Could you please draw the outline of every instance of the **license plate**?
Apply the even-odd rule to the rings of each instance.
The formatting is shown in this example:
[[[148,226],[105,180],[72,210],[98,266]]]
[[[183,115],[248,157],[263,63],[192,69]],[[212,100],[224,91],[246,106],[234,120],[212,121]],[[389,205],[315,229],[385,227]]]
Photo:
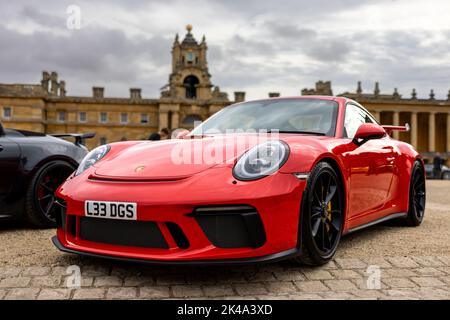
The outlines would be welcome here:
[[[129,202],[118,202],[96,201],[85,201],[85,216],[109,219],[135,220],[137,219],[137,204]]]

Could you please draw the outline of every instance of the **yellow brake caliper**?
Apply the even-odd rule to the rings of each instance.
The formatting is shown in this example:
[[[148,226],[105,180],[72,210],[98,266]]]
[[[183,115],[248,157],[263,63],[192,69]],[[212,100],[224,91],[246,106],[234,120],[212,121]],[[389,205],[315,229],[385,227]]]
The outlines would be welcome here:
[[[327,205],[327,217],[326,217],[330,222],[331,224],[331,201],[329,201],[329,203]],[[326,224],[327,229],[328,233],[330,228],[329,224]]]

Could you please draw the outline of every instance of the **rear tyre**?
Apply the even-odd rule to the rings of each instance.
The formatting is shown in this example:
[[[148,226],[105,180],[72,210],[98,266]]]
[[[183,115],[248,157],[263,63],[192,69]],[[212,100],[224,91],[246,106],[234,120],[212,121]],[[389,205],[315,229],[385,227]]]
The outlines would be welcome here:
[[[68,162],[57,160],[46,164],[37,171],[30,184],[27,191],[25,203],[26,219],[32,226],[40,228],[52,228],[56,226],[56,215],[58,212],[58,205],[54,193],[56,190],[76,168]]]
[[[420,162],[416,161],[413,165],[410,182],[409,199],[408,214],[407,212],[406,224],[409,226],[419,226],[422,222],[424,217],[425,209],[426,196],[425,181],[425,177],[424,173],[423,168]]]
[[[302,245],[300,257],[295,258],[297,263],[312,265],[322,265],[331,260],[337,249],[342,234],[344,218],[344,203],[343,199],[344,193],[341,181],[332,166],[325,162],[320,162],[313,170],[308,178],[307,185],[302,202],[301,223],[301,241]]]

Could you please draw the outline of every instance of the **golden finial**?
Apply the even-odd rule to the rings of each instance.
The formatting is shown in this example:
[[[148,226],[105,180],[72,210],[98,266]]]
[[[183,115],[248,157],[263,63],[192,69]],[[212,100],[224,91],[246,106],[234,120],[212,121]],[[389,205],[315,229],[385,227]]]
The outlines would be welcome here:
[[[188,31],[189,34],[191,32],[192,28],[193,28],[191,24],[189,24],[186,26],[186,30]]]

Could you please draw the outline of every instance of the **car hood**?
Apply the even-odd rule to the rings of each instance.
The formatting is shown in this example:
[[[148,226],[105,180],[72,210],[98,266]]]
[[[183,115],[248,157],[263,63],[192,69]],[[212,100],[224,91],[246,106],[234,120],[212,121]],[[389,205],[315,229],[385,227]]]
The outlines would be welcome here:
[[[136,144],[100,162],[95,172],[98,177],[105,177],[127,179],[152,179],[159,180],[184,178],[201,172],[212,167],[229,163],[234,163],[234,159],[239,156],[249,148],[258,143],[249,138],[249,143],[237,143],[242,140],[236,136],[211,136],[209,137],[178,139],[158,141],[148,141]]]
[[[250,148],[268,140],[276,138],[289,142],[293,137],[276,137],[265,135],[249,134],[229,135],[218,135],[196,138],[190,138],[156,141],[148,141],[135,144],[114,153],[114,143],[109,154],[97,164],[94,175],[100,178],[127,180],[172,180],[185,178],[199,173],[213,167],[222,166],[228,166],[232,167],[237,159]],[[321,139],[322,137],[304,137],[304,139]]]

